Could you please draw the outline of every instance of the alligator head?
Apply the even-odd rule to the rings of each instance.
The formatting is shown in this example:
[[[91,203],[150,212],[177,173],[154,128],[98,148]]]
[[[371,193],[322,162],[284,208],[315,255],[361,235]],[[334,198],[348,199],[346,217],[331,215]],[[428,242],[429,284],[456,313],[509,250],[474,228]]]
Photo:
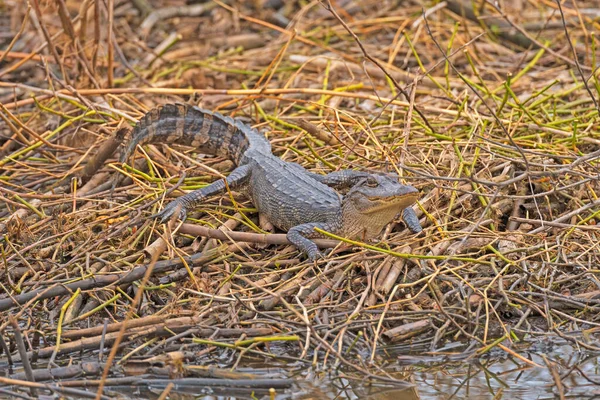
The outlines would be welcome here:
[[[413,187],[401,184],[393,177],[373,174],[357,182],[342,199],[342,216],[344,237],[366,239],[376,237],[387,224],[391,222],[401,211],[415,203],[419,196],[419,190]]]

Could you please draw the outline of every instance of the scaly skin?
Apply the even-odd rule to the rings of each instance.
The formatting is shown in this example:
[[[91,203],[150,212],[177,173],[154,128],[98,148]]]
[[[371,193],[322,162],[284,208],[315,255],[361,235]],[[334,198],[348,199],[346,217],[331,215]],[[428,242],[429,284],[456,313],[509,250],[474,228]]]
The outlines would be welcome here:
[[[213,195],[225,193],[226,186],[247,192],[260,213],[264,215],[272,224],[287,232],[288,239],[307,255],[310,261],[322,257],[316,245],[311,239],[319,237],[315,227],[349,238],[368,239],[379,235],[382,229],[401,212],[409,228],[416,233],[422,230],[417,217],[411,207],[420,195],[415,187],[401,184],[395,179],[389,176],[350,170],[343,170],[324,175],[309,172],[298,164],[284,161],[272,154],[270,144],[267,139],[254,129],[234,119],[196,107],[182,104],[168,104],[153,109],[142,118],[132,132],[132,138],[121,158],[121,163],[127,162],[137,145],[148,143],[176,143],[195,147],[202,153],[225,156],[235,162],[237,166],[226,179],[227,185],[221,179],[206,187],[189,193],[174,200],[155,216],[163,222],[168,221],[176,210],[180,209],[180,218],[185,219],[188,210]],[[344,197],[334,189],[351,188]]]

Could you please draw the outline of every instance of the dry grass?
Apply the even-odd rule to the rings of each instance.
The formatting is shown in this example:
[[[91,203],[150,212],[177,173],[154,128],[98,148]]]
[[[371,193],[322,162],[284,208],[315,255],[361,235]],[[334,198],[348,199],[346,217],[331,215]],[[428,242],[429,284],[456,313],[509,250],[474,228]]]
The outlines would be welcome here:
[[[21,1],[7,0],[0,16],[0,71],[0,317],[1,364],[8,362],[7,346],[15,362],[27,351],[62,366],[76,350],[106,350],[98,365],[111,365],[97,385],[117,385],[110,372],[127,374],[128,358],[162,356],[163,374],[178,378],[204,376],[191,367],[226,353],[233,368],[245,357],[292,359],[324,366],[343,365],[349,377],[379,376],[381,380],[397,381],[379,370],[381,350],[391,341],[425,344],[433,351],[450,340],[467,343],[464,357],[478,356],[497,346],[525,365],[533,364],[513,350],[513,343],[538,335],[556,334],[586,349],[599,350],[589,336],[597,330],[600,289],[597,240],[599,134],[596,38],[598,2],[559,3],[548,0],[504,1],[499,8],[476,1],[477,22],[469,1],[423,2],[334,2],[337,17],[316,1],[301,7],[290,2],[274,8],[216,2],[185,7],[181,0],[159,4],[179,8],[142,18],[142,1],[102,1],[33,1],[30,12]],[[193,227],[165,227],[147,218],[176,196],[214,181],[231,169],[230,161],[202,156],[185,147],[149,146],[137,152],[135,168],[124,169],[114,161],[115,131],[134,122],[155,105],[174,101],[195,103],[242,119],[266,132],[277,155],[320,174],[342,168],[394,171],[424,192],[417,209],[426,233],[416,238],[399,222],[389,227],[379,242],[338,247],[316,267],[303,261],[294,247],[190,237]],[[200,206],[187,222],[214,229],[262,233],[251,203],[234,193]],[[118,172],[129,178],[111,195],[109,179]],[[273,378],[258,388],[285,387],[291,383]]]

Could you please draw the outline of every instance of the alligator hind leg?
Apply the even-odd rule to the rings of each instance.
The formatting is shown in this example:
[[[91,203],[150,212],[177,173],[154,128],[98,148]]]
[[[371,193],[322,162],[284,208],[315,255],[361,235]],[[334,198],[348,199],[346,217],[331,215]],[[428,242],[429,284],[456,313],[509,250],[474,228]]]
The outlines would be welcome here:
[[[249,178],[251,169],[249,164],[245,164],[233,170],[225,180],[227,184],[222,180],[217,181],[205,187],[186,194],[172,201],[160,212],[152,216],[152,218],[157,218],[163,223],[170,219],[177,209],[180,209],[179,216],[180,220],[185,220],[189,209],[193,208],[197,204],[203,201],[210,196],[224,193],[227,187],[234,188],[238,187],[245,183]]]

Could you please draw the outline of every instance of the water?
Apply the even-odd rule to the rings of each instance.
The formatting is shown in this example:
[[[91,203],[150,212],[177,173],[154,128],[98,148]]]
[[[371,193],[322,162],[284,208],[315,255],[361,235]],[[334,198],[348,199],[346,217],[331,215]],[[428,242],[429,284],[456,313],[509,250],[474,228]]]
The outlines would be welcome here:
[[[560,381],[565,399],[600,399],[600,368],[597,354],[576,348],[561,339],[547,339],[512,345],[511,349],[540,367],[535,367],[499,349],[477,356],[472,353],[466,353],[464,344],[454,343],[432,353],[423,348],[412,346],[390,346],[380,349],[378,363],[387,375],[410,383],[402,385],[392,385],[371,381],[346,368],[331,370],[334,360],[329,360],[325,371],[305,363],[249,358],[240,364],[237,372],[254,373],[261,377],[282,378],[294,378],[296,383],[292,389],[280,390],[273,395],[276,400],[333,399],[405,400],[493,399],[524,400],[558,399],[560,391],[555,379]],[[176,387],[171,391],[170,399],[271,399],[271,394],[266,390],[257,390],[218,388]],[[110,387],[106,393],[112,398],[129,399],[157,399],[164,390],[164,386],[148,387]],[[198,359],[198,364],[206,363],[207,359]],[[4,395],[0,392],[0,398],[11,398]],[[552,375],[551,368],[555,371],[556,379]],[[225,368],[232,366],[220,365]]]
[[[389,347],[385,350],[390,362],[385,369],[387,372],[409,374],[409,381],[415,384],[414,392],[400,391],[385,393],[365,393],[339,398],[353,398],[385,400],[400,399],[413,400],[490,399],[531,400],[559,398],[559,390],[548,365],[556,371],[565,399],[600,399],[600,367],[597,354],[575,348],[561,339],[554,338],[532,343],[526,343],[513,347],[519,354],[541,367],[533,367],[501,350],[496,350],[479,357],[465,357],[460,348],[451,348],[429,354],[422,352],[418,354],[404,352],[402,347]]]

